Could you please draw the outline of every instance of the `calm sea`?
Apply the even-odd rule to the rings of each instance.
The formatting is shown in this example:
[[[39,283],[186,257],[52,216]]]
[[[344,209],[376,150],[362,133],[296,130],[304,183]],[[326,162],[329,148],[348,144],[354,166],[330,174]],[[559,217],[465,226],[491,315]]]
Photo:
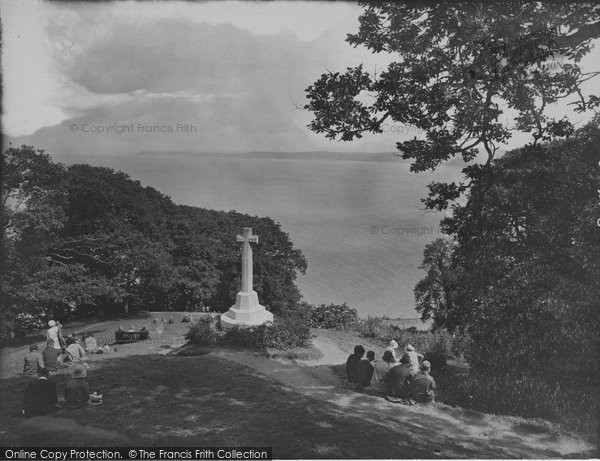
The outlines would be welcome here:
[[[378,315],[407,318],[418,317],[414,309],[413,287],[425,273],[419,269],[425,244],[440,236],[437,225],[444,214],[424,211],[420,199],[427,194],[426,185],[435,180],[460,180],[460,166],[447,166],[434,174],[415,174],[409,172],[408,163],[390,154],[338,154],[328,153],[288,154],[202,154],[166,152],[118,156],[101,156],[72,158],[56,156],[56,160],[69,164],[84,161],[93,165],[106,166],[122,171],[171,197],[175,203],[224,210],[235,210],[253,215],[268,216],[281,223],[296,247],[302,250],[308,261],[308,272],[299,278],[298,283],[304,297],[310,303],[347,303],[358,310],[361,316]]]

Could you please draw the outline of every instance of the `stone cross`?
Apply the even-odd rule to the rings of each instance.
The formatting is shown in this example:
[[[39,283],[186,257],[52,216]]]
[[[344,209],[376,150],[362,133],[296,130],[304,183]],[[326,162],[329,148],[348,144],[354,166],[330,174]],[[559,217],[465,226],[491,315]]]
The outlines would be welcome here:
[[[253,289],[253,266],[252,249],[249,243],[258,243],[258,236],[252,234],[252,228],[243,228],[241,236],[237,234],[237,242],[243,243],[242,250],[242,292],[251,292]]]
[[[245,328],[263,324],[269,322],[273,322],[273,314],[266,309],[265,306],[260,305],[257,294],[253,289],[253,267],[251,243],[258,243],[258,237],[252,234],[252,228],[243,228],[242,235],[237,236],[237,242],[243,243],[242,250],[242,285],[241,290],[236,295],[236,300],[234,305],[226,312],[221,315],[220,320],[220,325],[223,330],[228,330],[235,327]]]

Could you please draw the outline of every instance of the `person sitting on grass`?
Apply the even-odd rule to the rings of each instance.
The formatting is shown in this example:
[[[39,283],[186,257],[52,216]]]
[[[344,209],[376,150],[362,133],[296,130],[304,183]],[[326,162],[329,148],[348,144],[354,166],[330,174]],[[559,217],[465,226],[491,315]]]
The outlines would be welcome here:
[[[377,360],[373,361],[374,370],[370,385],[372,391],[377,394],[383,394],[387,393],[388,387],[387,381],[390,370],[397,364],[394,358],[393,353],[389,350],[385,350],[381,360]]]
[[[90,399],[90,392],[89,385],[85,379],[87,373],[85,367],[82,363],[76,363],[73,367],[71,377],[68,381],[65,388],[64,396],[66,403],[69,408],[80,408],[86,405]]]
[[[84,348],[86,353],[90,354],[94,354],[98,352],[98,346],[97,341],[93,334],[88,334],[84,339]]]
[[[404,399],[409,398],[411,393],[412,377],[412,373],[410,367],[410,359],[406,353],[400,358],[400,364],[393,367],[388,374],[388,396]]]
[[[68,337],[67,340],[67,347],[66,351],[67,359],[66,361],[75,362],[80,362],[86,360],[86,355],[85,350],[81,346],[75,337]]]
[[[39,371],[44,368],[44,364],[42,354],[40,353],[36,344],[34,344],[29,346],[29,351],[25,357],[24,360],[23,374],[28,375],[38,375]]]
[[[394,356],[394,358],[397,362],[398,358],[398,346],[399,348],[397,341],[396,341],[392,339],[386,349],[387,350],[391,351]]]
[[[26,416],[32,416],[47,415],[58,408],[56,405],[58,401],[57,395],[56,386],[53,382],[49,380],[49,371],[45,368],[41,368],[38,374],[39,378],[30,382],[26,388],[24,396],[22,413]]]
[[[423,355],[416,352],[414,346],[408,344],[406,347],[405,353],[409,358],[410,361],[409,364],[412,374],[415,375],[419,370],[419,364],[423,359]]]
[[[46,344],[46,347],[42,353],[43,360],[45,369],[46,367],[51,373],[59,369],[60,365],[59,359],[60,355],[60,350],[54,348],[53,340],[49,339]]]
[[[359,386],[363,388],[370,386],[370,385],[374,370],[372,363],[375,359],[375,352],[371,350],[367,352],[366,357],[367,358],[360,361],[357,366],[358,370]]]
[[[354,347],[354,353],[349,356],[346,363],[347,382],[352,386],[358,386],[359,384],[358,365],[365,353],[365,349],[362,345],[358,345]]]
[[[435,398],[435,394],[436,384],[434,378],[430,375],[431,365],[429,361],[426,360],[421,363],[421,369],[412,379],[412,397],[416,402],[423,403],[433,402]]]

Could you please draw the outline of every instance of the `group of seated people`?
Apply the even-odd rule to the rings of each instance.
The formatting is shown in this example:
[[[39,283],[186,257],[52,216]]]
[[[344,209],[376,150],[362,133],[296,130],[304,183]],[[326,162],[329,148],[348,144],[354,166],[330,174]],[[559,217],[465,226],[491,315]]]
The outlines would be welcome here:
[[[90,395],[88,382],[84,381],[89,367],[86,362],[88,354],[104,353],[113,350],[107,345],[99,347],[96,338],[91,334],[83,335],[80,341],[73,333],[65,339],[62,335],[60,323],[50,319],[48,326],[46,346],[44,350],[40,352],[37,344],[30,345],[29,350],[24,359],[23,371],[25,375],[37,375],[38,379],[29,382],[26,388],[23,403],[23,414],[30,416],[48,414],[59,408],[78,408],[90,402],[95,404],[102,403],[102,396],[95,392]],[[71,373],[64,392],[64,403],[59,407],[56,384],[50,379],[51,373],[56,372],[62,369],[67,370]]]
[[[170,316],[168,320],[164,317],[161,317],[163,318],[159,320],[158,316],[155,316],[153,319],[153,324],[157,324],[161,323],[166,324],[174,324],[175,322],[173,316]]]
[[[385,395],[390,399],[408,400],[420,403],[433,402],[435,397],[435,390],[436,386],[434,378],[430,375],[431,365],[429,361],[423,360],[423,356],[417,352],[412,345],[408,344],[398,360],[398,343],[393,339],[379,360],[375,359],[375,351],[368,351],[364,360],[365,350],[362,345],[355,346],[354,353],[349,356],[346,363],[347,385],[352,388],[363,389],[378,395]]]
[[[50,371],[46,368],[41,368],[38,372],[39,378],[29,383],[26,388],[23,401],[22,413],[26,416],[34,416],[47,415],[61,408],[74,409],[83,407],[89,403],[94,404],[98,404],[102,403],[102,395],[95,392],[91,395],[89,385],[85,379],[87,375],[87,370],[83,363],[75,363],[72,368],[70,377],[66,384],[64,392],[64,403],[59,406],[59,402],[56,384],[50,378]]]
[[[107,344],[103,347],[98,347],[96,339],[91,335],[83,336],[83,346],[78,338],[72,335],[64,339],[64,347],[55,348],[54,340],[48,339],[44,349],[41,353],[37,344],[29,345],[29,351],[24,358],[23,374],[28,375],[37,375],[42,368],[46,369],[50,372],[54,372],[71,363],[79,362],[85,363],[88,354],[104,353],[113,350]]]

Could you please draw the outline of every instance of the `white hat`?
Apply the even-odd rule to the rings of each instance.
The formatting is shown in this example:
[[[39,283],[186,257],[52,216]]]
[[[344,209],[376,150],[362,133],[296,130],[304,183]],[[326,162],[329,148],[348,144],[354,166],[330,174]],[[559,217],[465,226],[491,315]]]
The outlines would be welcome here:
[[[56,322],[54,320],[50,320],[48,323],[48,326],[52,327],[56,325]]]
[[[395,340],[391,340],[389,346],[389,347],[394,349],[398,348],[398,344]]]
[[[406,346],[406,350],[409,351],[415,351],[415,348],[411,345],[410,344]]]

